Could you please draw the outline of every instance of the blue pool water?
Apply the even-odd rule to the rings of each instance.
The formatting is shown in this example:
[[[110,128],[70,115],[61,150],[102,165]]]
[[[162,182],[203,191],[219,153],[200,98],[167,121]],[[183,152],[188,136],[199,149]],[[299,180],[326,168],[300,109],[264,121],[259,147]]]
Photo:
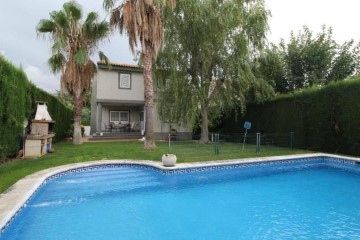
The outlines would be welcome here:
[[[344,167],[339,163],[327,164],[320,160],[305,163],[275,164],[269,166],[253,167],[182,174],[165,175],[152,169],[130,168],[113,168],[93,170],[64,176],[51,181],[42,186],[28,204],[16,217],[0,236],[0,239],[157,239],[360,239],[360,167],[355,165]]]

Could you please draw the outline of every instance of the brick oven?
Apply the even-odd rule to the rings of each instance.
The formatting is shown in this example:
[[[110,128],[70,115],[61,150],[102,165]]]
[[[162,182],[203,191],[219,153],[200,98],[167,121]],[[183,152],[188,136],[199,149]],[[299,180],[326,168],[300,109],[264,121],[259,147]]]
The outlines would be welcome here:
[[[30,134],[26,136],[25,147],[25,152],[24,154],[25,158],[33,158],[40,157],[47,153],[51,151],[52,147],[52,139],[55,135],[53,128],[55,121],[53,121],[49,114],[47,110],[47,102],[37,102],[37,109],[35,117],[32,121]]]

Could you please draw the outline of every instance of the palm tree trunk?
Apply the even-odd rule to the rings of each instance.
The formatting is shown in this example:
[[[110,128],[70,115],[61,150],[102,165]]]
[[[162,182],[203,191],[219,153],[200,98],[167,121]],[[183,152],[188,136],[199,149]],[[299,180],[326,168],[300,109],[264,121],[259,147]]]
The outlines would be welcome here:
[[[81,117],[83,104],[83,100],[82,97],[78,97],[74,96],[73,98],[74,106],[74,123],[73,140],[73,144],[74,144],[78,145],[83,143],[82,141],[81,122]]]
[[[154,103],[153,99],[154,95],[153,87],[152,72],[152,55],[151,46],[149,42],[145,42],[144,57],[144,69],[143,73],[144,83],[145,107],[146,118],[145,125],[145,136],[144,149],[149,150],[154,150],[156,147],[154,138],[153,121],[153,113]]]
[[[200,143],[204,143],[205,144],[209,143],[209,138],[208,121],[208,107],[204,102],[201,107],[202,111],[201,131],[201,134]]]

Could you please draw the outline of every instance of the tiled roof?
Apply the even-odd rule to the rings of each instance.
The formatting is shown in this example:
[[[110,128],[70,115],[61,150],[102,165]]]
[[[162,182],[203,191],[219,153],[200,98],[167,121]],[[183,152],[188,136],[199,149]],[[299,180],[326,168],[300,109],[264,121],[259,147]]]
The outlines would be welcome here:
[[[110,62],[108,63],[112,66],[120,67],[131,68],[141,69],[141,67],[137,65],[133,64],[129,64],[119,63]],[[98,64],[105,65],[105,63],[101,61],[99,61]]]

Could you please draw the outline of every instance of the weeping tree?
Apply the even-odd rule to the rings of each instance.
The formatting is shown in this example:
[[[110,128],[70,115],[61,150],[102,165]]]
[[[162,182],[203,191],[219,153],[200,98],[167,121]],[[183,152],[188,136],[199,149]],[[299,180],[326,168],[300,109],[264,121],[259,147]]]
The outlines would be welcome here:
[[[201,135],[200,142],[205,143],[209,142],[208,132],[209,120],[213,119],[228,110],[244,106],[249,92],[252,88],[255,96],[260,97],[264,94],[271,94],[272,88],[267,83],[256,78],[252,70],[252,63],[259,51],[263,46],[267,29],[268,12],[265,8],[263,0],[179,0],[174,11],[165,12],[165,29],[166,33],[164,50],[159,54],[156,64],[156,77],[159,88],[159,111],[163,118],[170,118],[181,122],[192,121],[196,118],[201,117]]]
[[[73,102],[74,120],[73,144],[82,144],[81,126],[81,114],[85,98],[91,87],[91,81],[97,69],[95,64],[90,58],[96,51],[100,42],[109,35],[109,27],[107,21],[99,21],[97,12],[90,12],[84,21],[81,20],[83,15],[81,6],[74,1],[71,1],[64,4],[60,11],[54,11],[50,13],[50,19],[41,19],[36,29],[39,35],[48,35],[52,44],[51,48],[52,54],[48,61],[49,66],[54,73],[61,72],[61,91],[65,92],[71,96]],[[108,62],[106,57],[101,51],[99,54],[100,60]]]
[[[145,130],[145,137],[144,148],[148,150],[152,150],[156,148],[153,128],[154,96],[152,74],[152,60],[156,58],[159,51],[163,44],[164,32],[161,16],[161,12],[166,6],[170,6],[171,10],[175,5],[175,0],[125,0],[116,6],[117,0],[104,0],[104,8],[111,12],[110,25],[114,28],[118,28],[121,35],[125,31],[128,36],[131,51],[135,54],[136,47],[140,44],[142,49],[143,57],[143,67],[144,89],[146,121]]]

